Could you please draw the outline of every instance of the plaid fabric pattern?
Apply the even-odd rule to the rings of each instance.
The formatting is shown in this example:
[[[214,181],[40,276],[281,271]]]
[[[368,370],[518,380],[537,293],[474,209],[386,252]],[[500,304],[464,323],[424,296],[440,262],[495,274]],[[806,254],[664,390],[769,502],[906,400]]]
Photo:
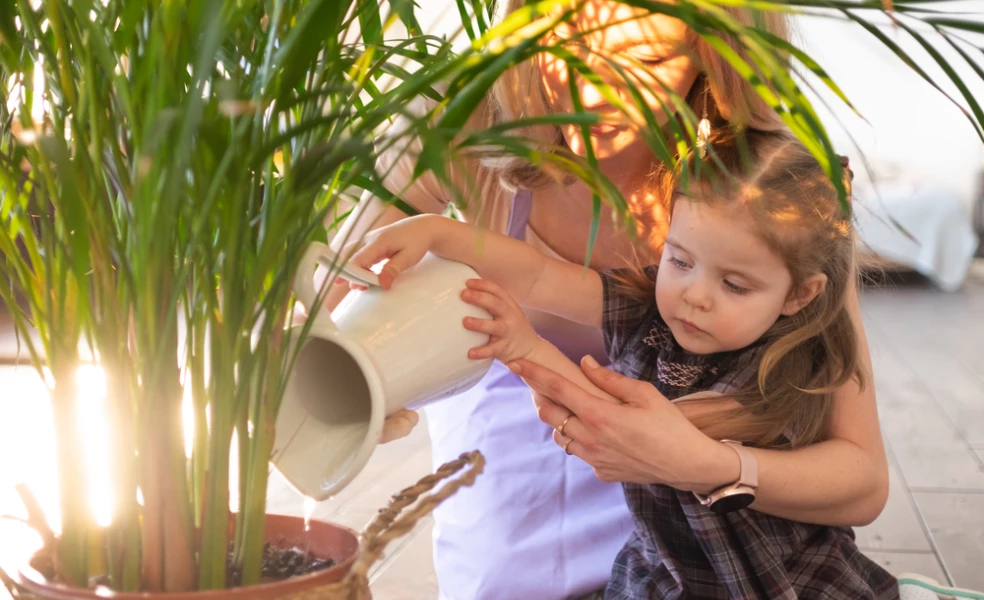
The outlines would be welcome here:
[[[852,529],[799,523],[746,509],[719,516],[700,504],[692,494],[663,485],[627,484],[622,485],[636,524],[635,531],[616,558],[605,599],[612,600],[667,599],[721,599],[744,600],[810,598],[835,600],[896,599],[899,595],[896,579],[857,550]],[[666,323],[660,317],[654,301],[636,299],[619,290],[618,271],[601,273],[604,290],[603,335],[614,369],[626,376],[650,382],[670,400],[700,391],[711,390],[727,394],[755,378],[762,349],[758,346],[712,355],[693,355],[677,345]],[[648,267],[644,274],[655,283],[656,267]]]

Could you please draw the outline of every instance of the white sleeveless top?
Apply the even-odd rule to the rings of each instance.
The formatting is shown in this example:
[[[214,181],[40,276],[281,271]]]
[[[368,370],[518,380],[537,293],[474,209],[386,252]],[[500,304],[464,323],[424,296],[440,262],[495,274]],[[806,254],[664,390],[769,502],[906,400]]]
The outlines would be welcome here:
[[[487,458],[487,466],[473,487],[460,490],[435,511],[434,560],[442,598],[457,600],[556,600],[580,596],[605,587],[616,555],[634,527],[620,484],[600,482],[586,463],[566,453],[551,440],[552,429],[538,419],[527,386],[497,361],[482,382],[467,392],[425,408],[435,467],[477,448]],[[492,190],[460,211],[465,219],[498,232],[512,234],[546,254],[559,258],[526,224],[532,195],[524,190],[513,196],[498,186],[483,186],[480,180],[472,189]],[[385,187],[421,212],[442,213],[452,196],[431,174],[421,178],[404,191],[415,165],[413,144],[407,153],[396,147],[382,157],[377,169],[386,174]],[[547,314],[530,312],[530,320],[539,333],[578,361],[586,352],[604,358],[600,331]],[[427,100],[409,108],[419,114],[426,114]],[[372,221],[371,215],[363,215],[362,222]]]

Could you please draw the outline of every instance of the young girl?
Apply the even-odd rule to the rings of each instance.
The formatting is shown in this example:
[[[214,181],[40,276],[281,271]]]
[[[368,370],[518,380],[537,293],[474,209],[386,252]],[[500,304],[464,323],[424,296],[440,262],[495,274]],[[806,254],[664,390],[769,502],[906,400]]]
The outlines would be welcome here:
[[[844,301],[852,282],[854,244],[850,224],[826,175],[802,145],[788,134],[749,132],[746,137],[728,133],[711,146],[719,162],[707,162],[671,200],[670,223],[659,265],[636,270],[597,272],[539,255],[525,244],[442,217],[416,217],[372,233],[352,261],[366,267],[386,258],[390,276],[418,262],[426,251],[473,266],[483,279],[470,281],[462,298],[487,310],[494,319],[466,319],[464,327],[491,335],[489,344],[469,351],[474,359],[494,357],[506,363],[520,358],[540,363],[604,398],[577,366],[533,331],[518,305],[548,311],[601,329],[614,368],[624,375],[651,383],[711,437],[725,441],[735,450],[741,473],[738,480],[704,495],[663,485],[624,483],[625,494],[637,527],[616,560],[605,598],[898,598],[896,579],[858,552],[851,529],[801,523],[745,509],[753,502],[757,480],[755,460],[741,443],[766,448],[796,448],[826,439],[835,389],[853,378],[863,385],[855,334]],[[557,428],[564,436],[566,421]]]

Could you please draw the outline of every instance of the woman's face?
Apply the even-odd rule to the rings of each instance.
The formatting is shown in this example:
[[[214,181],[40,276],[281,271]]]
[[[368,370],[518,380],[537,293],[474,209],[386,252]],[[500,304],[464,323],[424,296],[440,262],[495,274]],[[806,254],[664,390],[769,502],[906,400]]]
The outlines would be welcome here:
[[[567,48],[578,55],[607,85],[611,86],[631,111],[627,118],[601,94],[598,88],[580,76],[575,78],[575,87],[585,110],[616,121],[592,126],[590,137],[597,159],[611,158],[625,150],[645,143],[639,132],[645,122],[637,110],[632,109],[633,99],[621,77],[610,65],[609,61],[618,64],[643,95],[648,105],[661,125],[669,119],[659,102],[668,102],[670,95],[663,86],[685,98],[698,74],[688,42],[688,29],[681,21],[664,15],[649,15],[625,5],[601,0],[587,2],[569,23],[561,24],[547,41],[575,38],[578,43],[571,43]],[[572,113],[575,109],[571,96],[566,63],[550,54],[543,53],[535,58],[543,78],[543,86],[553,113]],[[561,127],[567,144],[577,155],[587,155],[579,126],[566,125]]]

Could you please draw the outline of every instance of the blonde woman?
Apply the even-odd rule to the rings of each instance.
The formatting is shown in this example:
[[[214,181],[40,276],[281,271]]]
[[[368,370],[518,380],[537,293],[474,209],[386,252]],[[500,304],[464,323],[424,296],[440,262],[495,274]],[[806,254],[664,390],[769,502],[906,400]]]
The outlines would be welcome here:
[[[474,487],[454,496],[435,513],[435,566],[443,599],[552,599],[584,596],[605,588],[616,556],[634,526],[619,484],[600,481],[591,465],[557,448],[554,431],[570,411],[540,395],[542,423],[530,406],[530,390],[519,377],[497,363],[480,385],[466,393],[426,409],[434,463],[440,464],[468,450],[481,449],[489,463]],[[614,86],[619,83],[605,59],[617,61],[630,76],[656,91],[646,101],[664,124],[672,117],[660,109],[668,99],[663,86],[684,97],[698,115],[705,109],[714,128],[738,125],[761,130],[783,129],[777,117],[743,80],[680,21],[658,14],[635,19],[629,6],[589,0],[570,23],[554,32],[561,37],[578,35],[582,58]],[[547,255],[575,263],[585,262],[592,216],[591,192],[580,182],[559,182],[529,165],[514,161],[466,163],[455,172],[453,191],[428,175],[411,184],[416,144],[406,154],[397,148],[380,158],[386,186],[419,213],[442,213],[450,202],[462,198],[457,211],[466,220],[523,241]],[[887,466],[877,425],[873,392],[846,383],[835,396],[834,420],[860,415],[874,427],[834,429],[845,438],[794,460],[762,459],[763,484],[757,500],[763,512],[805,521],[859,526],[879,514],[887,495]],[[603,124],[591,129],[591,143],[601,168],[625,196],[641,230],[633,237],[616,228],[605,208],[589,265],[600,270],[656,263],[665,236],[670,173],[660,166],[635,125]],[[564,64],[545,54],[508,72],[468,125],[478,130],[495,122],[550,113],[566,113],[574,110]],[[537,332],[576,362],[586,355],[605,363],[603,340],[596,329],[531,310],[527,314]],[[357,239],[369,226],[378,227],[403,219],[407,213],[367,196],[336,239]],[[814,470],[833,463],[842,471],[841,483],[831,494],[808,506],[797,501],[799,490]],[[523,133],[548,143],[561,143],[581,156],[587,154],[577,126],[542,127]],[[609,482],[630,480],[619,476],[632,472],[635,481],[646,482],[646,460],[657,461],[651,473],[665,467],[658,457],[635,454],[630,462],[601,472]],[[591,84],[579,79],[574,85],[584,109],[612,116],[617,112]],[[388,437],[406,435],[416,416],[406,413],[389,420]],[[776,15],[766,24],[776,35],[786,36],[785,22]],[[380,275],[386,285],[401,267],[395,257]],[[859,342],[865,370],[870,363],[863,335]],[[336,303],[346,290],[338,285],[328,302]],[[422,101],[411,109],[422,114],[430,107]],[[749,23],[749,16],[735,10],[734,15]],[[521,0],[511,0],[509,9],[519,8]],[[653,402],[654,410],[675,410]],[[849,298],[856,316],[856,297]]]

